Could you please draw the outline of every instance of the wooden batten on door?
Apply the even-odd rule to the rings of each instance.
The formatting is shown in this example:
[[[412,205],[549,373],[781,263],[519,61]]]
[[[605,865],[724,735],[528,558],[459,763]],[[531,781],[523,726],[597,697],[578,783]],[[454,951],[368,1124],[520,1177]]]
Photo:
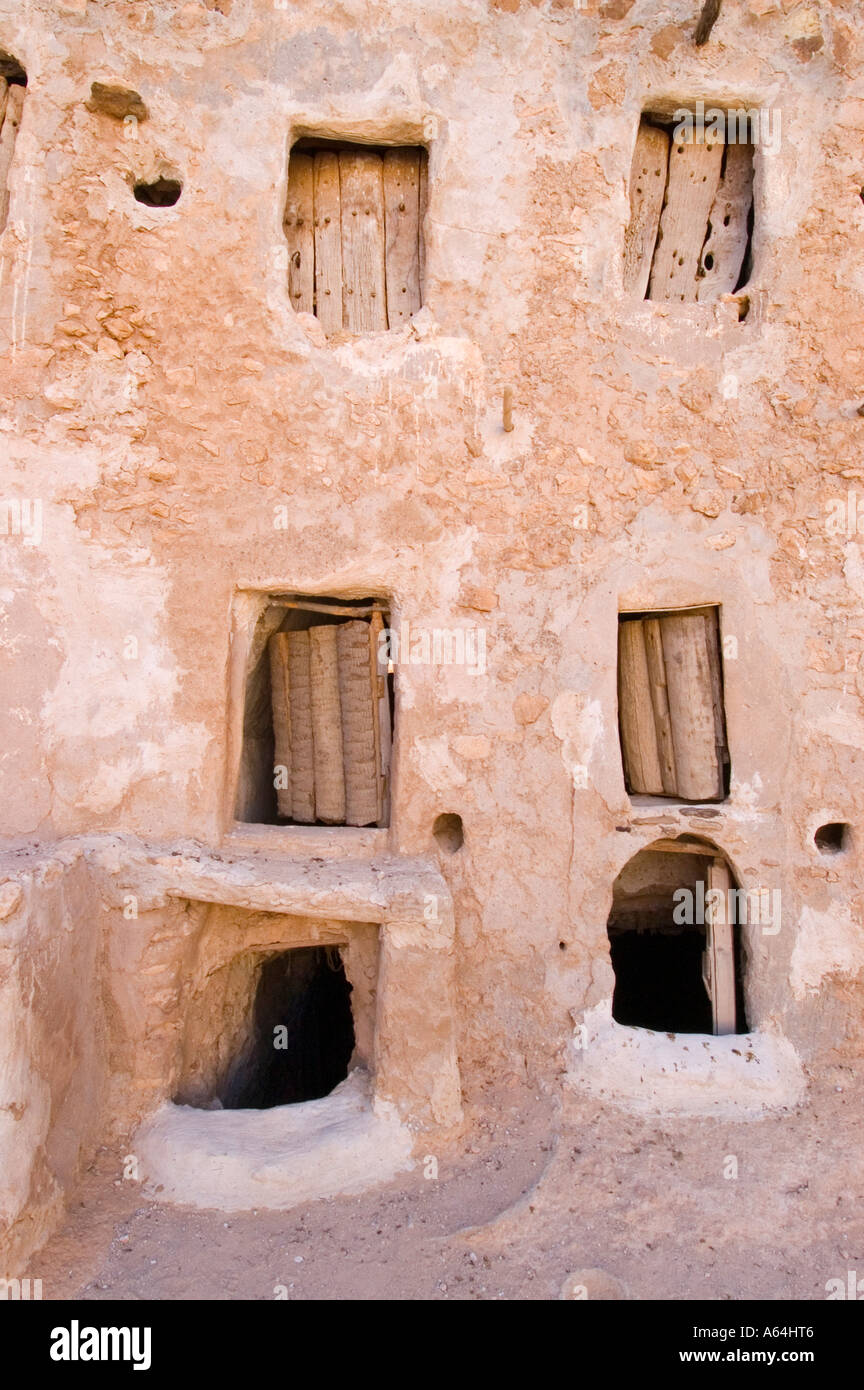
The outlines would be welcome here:
[[[289,251],[289,299],[295,311],[315,314],[328,336],[343,330],[355,334],[379,332],[401,326],[421,307],[424,266],[423,225],[426,203],[426,151],[418,147],[394,147],[381,150],[354,145],[293,150],[290,156],[283,228]]]

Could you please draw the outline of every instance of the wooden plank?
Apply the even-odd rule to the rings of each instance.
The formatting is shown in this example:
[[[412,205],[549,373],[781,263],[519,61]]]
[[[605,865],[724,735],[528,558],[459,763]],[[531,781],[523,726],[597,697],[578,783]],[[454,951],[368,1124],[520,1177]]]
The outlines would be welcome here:
[[[693,302],[696,298],[701,253],[706,237],[708,218],[718,187],[724,147],[722,142],[709,140],[671,143],[666,198],[662,212],[649,285],[649,298],[662,301]]]
[[[700,302],[714,301],[722,294],[733,292],[737,286],[749,242],[749,217],[753,200],[753,151],[751,145],[734,143],[726,146],[724,169],[709,215],[709,232],[702,251],[697,297]]]
[[[419,218],[419,149],[395,148],[386,151],[383,162],[383,186],[385,217],[385,272],[388,327],[392,329],[405,323],[421,307],[419,248],[420,235]]]
[[[724,768],[729,759],[726,727],[720,640],[719,611],[715,608],[705,610],[707,648],[711,678],[712,702],[714,715],[715,745],[720,773],[720,794],[725,795]]]
[[[387,327],[385,274],[383,177],[381,157],[369,151],[361,150],[357,152],[340,151],[339,156],[341,207],[343,279],[343,325],[352,333],[384,331]]]
[[[315,817],[314,775],[314,753],[311,708],[310,644],[308,631],[288,632],[290,710],[291,720],[291,735],[290,750],[292,773],[292,821],[303,824],[314,823]]]
[[[345,789],[345,822],[350,825],[363,826],[376,824],[379,816],[379,783],[377,753],[377,695],[370,682],[370,641],[369,624],[364,621],[348,621],[335,628],[337,647]]]
[[[391,752],[392,738],[388,672],[379,665],[379,642],[383,627],[383,619],[380,612],[374,612],[370,621],[370,675],[372,686],[377,698],[378,740],[376,757],[379,774],[378,799],[378,826],[385,826],[389,823]]]
[[[661,620],[662,640],[676,769],[677,795],[690,801],[713,800],[722,795],[721,777],[716,751],[713,695],[706,634],[706,619],[700,612],[665,615]]]
[[[660,623],[658,619],[646,619],[643,623],[645,646],[663,789],[664,793],[673,796],[677,793],[677,783],[671,721],[668,700]]]
[[[367,617],[375,611],[383,612],[384,610],[373,605],[364,605],[336,604],[320,603],[313,601],[289,599],[280,597],[278,601],[281,608],[291,609],[329,614],[338,616],[357,617]]]
[[[291,307],[298,312],[314,313],[314,225],[313,160],[311,155],[292,152],[289,159],[288,186],[283,222],[283,229],[288,246],[289,258],[289,292]]]
[[[655,795],[663,795],[663,784],[656,733],[642,621],[638,620],[619,621],[618,668],[619,719],[625,777],[631,792]]]
[[[680,840],[661,839],[652,842],[644,847],[644,852],[679,853],[694,856],[712,858],[716,857],[716,851],[713,847],[700,843],[693,843]]]
[[[716,904],[711,900],[707,910],[705,959],[703,966],[703,974],[712,1004],[713,1031],[715,1035],[727,1035],[736,1032],[736,1004],[734,940],[730,892],[732,885],[731,874],[724,860],[715,858],[708,867],[708,892],[720,893],[721,897]]]
[[[9,175],[14,154],[15,141],[21,120],[26,89],[22,85],[15,84],[8,87],[3,123],[0,132],[0,231],[5,227],[8,215],[10,196],[8,185]]]
[[[309,628],[310,658],[311,709],[314,758],[315,814],[317,821],[326,824],[344,824],[346,808],[341,709],[339,687],[336,625],[323,625]]]
[[[631,217],[625,236],[623,277],[625,290],[641,299],[646,297],[668,175],[670,136],[665,130],[642,122],[639,127],[631,165],[630,184]]]
[[[421,303],[425,301],[426,285],[426,222],[428,210],[428,154],[426,150],[421,149],[419,167],[419,205],[418,228],[418,256]]]
[[[4,118],[7,104],[9,87],[7,81],[4,77],[0,76],[0,128],[2,128]]]
[[[342,288],[342,249],[341,204],[338,155],[333,151],[317,151],[314,156],[314,226],[315,248],[315,312],[326,334],[330,335],[341,330],[343,325]]]
[[[276,790],[278,814],[288,820],[292,819],[293,803],[291,761],[291,736],[289,638],[287,633],[277,632],[270,639],[268,645],[270,664],[272,713],[274,741],[274,775],[282,768],[286,772],[277,779],[285,786],[277,785]]]

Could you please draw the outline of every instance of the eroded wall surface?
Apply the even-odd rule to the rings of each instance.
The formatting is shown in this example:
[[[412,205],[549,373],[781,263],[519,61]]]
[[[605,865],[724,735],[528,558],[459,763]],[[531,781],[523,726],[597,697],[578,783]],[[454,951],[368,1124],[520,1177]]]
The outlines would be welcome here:
[[[393,820],[367,852],[437,858],[455,904],[456,1027],[464,1091],[475,1098],[492,1078],[557,1078],[573,1022],[612,993],[606,926],[615,876],[634,852],[660,835],[702,832],[726,852],[742,885],[782,890],[781,929],[750,933],[747,988],[751,1026],[783,1032],[807,1059],[861,1051],[860,769],[864,739],[860,547],[864,260],[864,42],[857,3],[726,2],[709,44],[693,46],[693,2],[304,3],[275,0],[67,0],[23,6],[3,0],[0,45],[26,67],[28,85],[0,248],[0,414],[3,498],[40,504],[28,535],[8,511],[2,550],[4,721],[0,829],[10,850],[114,833],[148,844],[196,841],[216,851],[231,828],[238,711],[231,692],[231,629],[240,591],[389,596],[395,621],[415,629],[482,630],[486,660],[469,665],[398,663]],[[316,322],[290,309],[282,219],[290,144],[303,134],[428,147],[425,307],[406,330],[325,341]],[[681,306],[632,301],[621,288],[630,162],[641,110],[700,100],[765,109],[775,135],[756,151],[754,258],[745,319],[737,302]],[[617,612],[701,603],[722,605],[731,796],[708,814],[627,797],[615,722]],[[116,931],[94,948],[98,902],[64,925],[19,902],[5,922],[15,963],[110,1039],[112,1010],[148,1006],[112,968]],[[24,1105],[14,1150],[39,1166],[62,1115],[36,1121],[65,1064],[28,1035],[45,1008],[10,986],[6,1026],[13,1060],[3,1125]],[[133,123],[87,108],[94,80],[138,91],[149,115]],[[164,174],[183,181],[175,207],[136,203],[131,185]],[[431,824],[445,812],[463,816],[465,846],[452,856],[437,850]],[[821,856],[812,835],[827,820],[853,826],[842,854]],[[504,387],[513,388],[513,430],[501,428]],[[99,1098],[103,1075],[94,1057],[87,1069]],[[26,1205],[26,1171],[8,1209]],[[304,854],[288,835],[278,853]]]

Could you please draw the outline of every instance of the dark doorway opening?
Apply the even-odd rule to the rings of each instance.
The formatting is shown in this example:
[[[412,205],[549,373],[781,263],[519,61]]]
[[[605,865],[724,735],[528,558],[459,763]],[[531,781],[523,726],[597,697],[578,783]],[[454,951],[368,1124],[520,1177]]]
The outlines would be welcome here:
[[[624,866],[614,882],[612,907],[607,926],[615,982],[612,1003],[612,1018],[619,1024],[673,1034],[713,1034],[718,1036],[747,1031],[744,990],[745,952],[739,922],[747,922],[746,902],[721,851],[697,836],[683,835],[673,840],[661,839],[639,851]]]
[[[616,980],[613,998],[613,1017],[618,1023],[660,1031],[691,1033],[709,1033],[713,1030],[711,1004],[702,979],[702,956],[705,949],[705,932],[695,927],[668,931],[663,927],[644,930],[626,929],[618,931],[610,924],[611,958]]]
[[[329,1094],[347,1075],[355,1041],[350,996],[351,992],[338,946],[296,948],[268,958],[261,968],[255,999],[252,1034],[242,1054],[228,1072],[221,1099],[224,1108],[266,1108],[317,1099]]]

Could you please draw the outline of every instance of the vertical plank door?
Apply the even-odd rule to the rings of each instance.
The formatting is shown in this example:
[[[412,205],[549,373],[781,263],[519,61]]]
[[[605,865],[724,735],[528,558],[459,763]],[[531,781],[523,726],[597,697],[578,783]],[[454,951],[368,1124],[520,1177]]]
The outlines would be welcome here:
[[[343,323],[342,287],[343,280],[341,210],[339,158],[335,151],[322,151],[314,154],[314,228],[315,250],[315,312],[326,334],[330,335],[342,329]]]
[[[403,325],[420,307],[419,219],[420,207],[420,151],[412,148],[393,148],[385,153],[383,163],[383,181],[385,216],[385,265],[388,326],[392,329]]]
[[[313,157],[307,154],[292,152],[289,159],[288,184],[285,210],[283,218],[283,229],[288,246],[289,260],[288,274],[290,303],[294,311],[314,313],[314,224]]]
[[[356,152],[339,151],[339,162],[341,202],[343,284],[343,325],[352,333],[383,331],[387,328],[385,264],[385,237],[382,159],[370,151],[361,150]]]

